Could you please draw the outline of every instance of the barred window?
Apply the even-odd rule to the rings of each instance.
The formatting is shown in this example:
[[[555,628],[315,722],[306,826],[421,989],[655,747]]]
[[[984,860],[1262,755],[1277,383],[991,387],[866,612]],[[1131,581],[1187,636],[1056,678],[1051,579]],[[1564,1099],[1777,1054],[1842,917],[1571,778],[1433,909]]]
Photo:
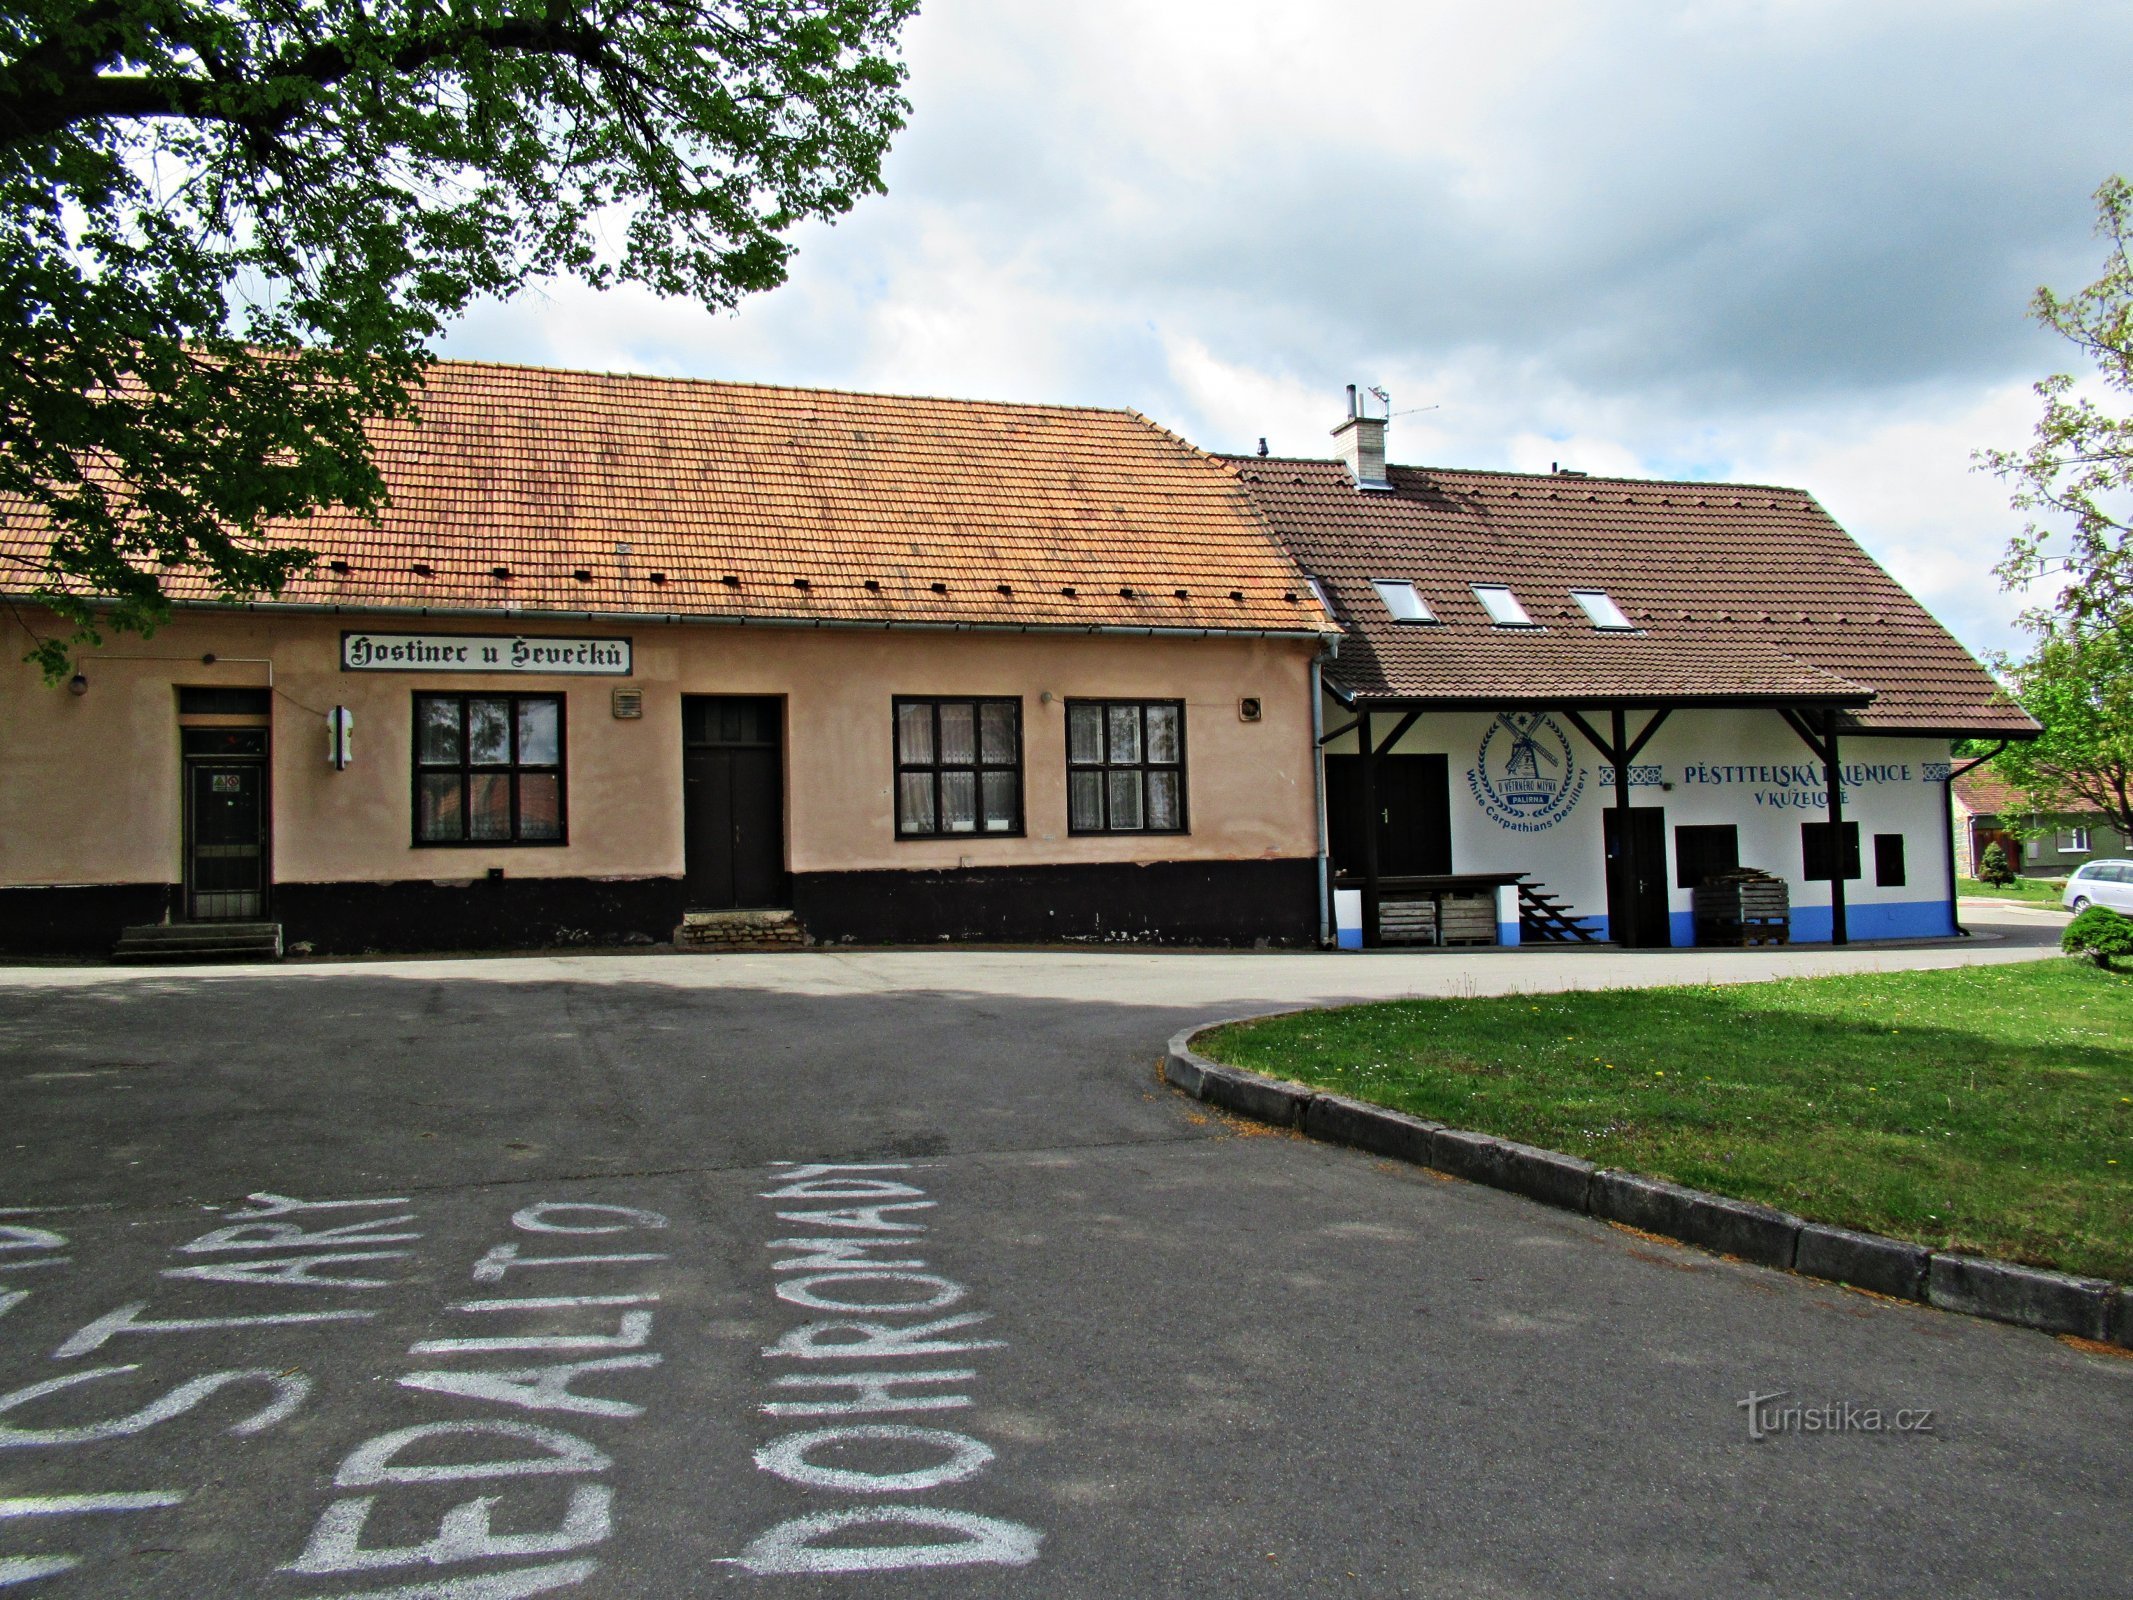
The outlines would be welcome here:
[[[972,833],[1012,836],[1023,833],[1020,713],[1020,699],[980,699],[933,697],[894,697],[896,753],[896,830],[900,838]]]
[[[553,695],[457,695],[417,694],[414,698],[414,838],[417,845],[563,844],[565,840],[563,696]]]
[[[1184,705],[1181,701],[1105,701],[1068,701],[1069,828],[1071,833],[1183,833],[1187,831]]]

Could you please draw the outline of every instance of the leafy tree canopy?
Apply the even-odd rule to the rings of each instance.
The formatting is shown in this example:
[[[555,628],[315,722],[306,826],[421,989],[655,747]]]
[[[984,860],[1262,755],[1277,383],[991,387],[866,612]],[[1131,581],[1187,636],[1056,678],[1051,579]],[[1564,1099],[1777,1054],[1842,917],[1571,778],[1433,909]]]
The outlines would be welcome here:
[[[2114,416],[2106,406],[2076,392],[2076,377],[2062,372],[2035,385],[2044,410],[2026,450],[1981,450],[1978,462],[2014,485],[2013,505],[2033,518],[2013,542],[1998,573],[2012,587],[2064,569],[2070,581],[2059,606],[2073,619],[2120,617],[2133,607],[2133,416]],[[2032,302],[2032,316],[2072,342],[2090,360],[2104,392],[2115,401],[2133,399],[2133,184],[2115,175],[2096,192],[2099,234],[2110,246],[2102,276],[2070,297],[2040,287]]]
[[[34,651],[53,675],[99,621],[145,631],[168,614],[158,572],[193,563],[230,595],[273,594],[309,556],[260,541],[266,522],[338,503],[374,512],[385,496],[363,432],[367,420],[410,412],[432,341],[472,300],[564,273],[601,286],[627,280],[718,308],[783,280],[796,223],[839,215],[880,185],[880,161],[907,108],[895,40],[917,0],[6,0],[0,32],[0,512],[50,533],[34,592],[77,630]]]
[[[2102,814],[2123,837],[2133,838],[2133,620],[2112,625],[2083,624],[2069,619],[2040,631],[2037,647],[2026,661],[2001,664],[2014,700],[2044,727],[2034,742],[2012,744],[1993,760],[1994,771],[2026,793],[2040,812],[2057,815]]]

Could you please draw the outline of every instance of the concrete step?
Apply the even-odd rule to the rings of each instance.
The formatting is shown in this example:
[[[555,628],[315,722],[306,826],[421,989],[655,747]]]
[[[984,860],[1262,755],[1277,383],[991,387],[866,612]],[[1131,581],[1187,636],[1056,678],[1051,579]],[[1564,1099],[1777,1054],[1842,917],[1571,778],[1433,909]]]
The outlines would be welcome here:
[[[272,922],[225,923],[182,923],[143,925],[125,928],[113,952],[113,960],[128,962],[279,961],[283,952],[281,924]]]
[[[745,910],[686,910],[682,924],[674,930],[673,941],[678,949],[725,952],[740,951],[798,949],[806,944],[805,934],[794,912],[783,909],[753,909]]]

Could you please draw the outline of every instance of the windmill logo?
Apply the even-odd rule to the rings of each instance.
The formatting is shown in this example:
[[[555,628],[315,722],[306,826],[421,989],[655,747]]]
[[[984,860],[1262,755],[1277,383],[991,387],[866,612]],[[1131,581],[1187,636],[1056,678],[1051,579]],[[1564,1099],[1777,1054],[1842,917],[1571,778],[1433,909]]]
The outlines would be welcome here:
[[[1538,831],[1552,826],[1574,807],[1584,788],[1587,774],[1576,766],[1574,749],[1557,722],[1542,713],[1499,713],[1483,736],[1475,765],[1467,774],[1475,799],[1493,820],[1513,831]]]

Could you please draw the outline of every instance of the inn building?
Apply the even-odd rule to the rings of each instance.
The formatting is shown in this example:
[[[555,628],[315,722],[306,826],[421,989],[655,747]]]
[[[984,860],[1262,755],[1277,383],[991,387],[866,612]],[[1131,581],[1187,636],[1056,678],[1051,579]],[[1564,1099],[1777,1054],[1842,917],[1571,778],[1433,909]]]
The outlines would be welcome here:
[[[328,953],[671,940],[703,944],[992,939],[1310,945],[1319,931],[1311,678],[1333,626],[1230,470],[1130,412],[905,398],[445,362],[429,375],[421,425],[385,424],[375,438],[391,501],[379,522],[332,512],[278,533],[320,557],[275,600],[231,606],[174,571],[175,619],[145,641],[122,636],[84,654],[70,693],[19,660],[35,633],[57,627],[18,598],[6,621],[18,639],[0,673],[0,949],[105,955],[124,938],[142,954],[259,942]],[[34,563],[40,534],[17,509],[3,531],[12,555]]]

